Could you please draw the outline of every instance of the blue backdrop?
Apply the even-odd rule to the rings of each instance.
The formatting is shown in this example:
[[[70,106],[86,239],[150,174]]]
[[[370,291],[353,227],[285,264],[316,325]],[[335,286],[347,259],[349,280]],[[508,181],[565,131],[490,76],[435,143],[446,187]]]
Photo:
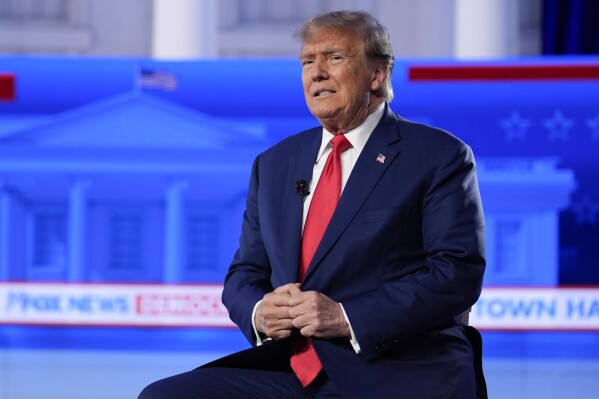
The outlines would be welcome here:
[[[31,57],[0,57],[0,73],[15,74],[15,99],[0,102],[0,140],[2,187],[12,198],[5,213],[16,220],[4,226],[1,277],[5,280],[104,281],[222,281],[235,244],[251,160],[258,152],[285,137],[317,124],[306,109],[301,88],[299,63],[294,59],[220,60],[185,62],[162,62],[146,59]],[[553,159],[557,169],[573,172],[575,185],[566,204],[558,209],[559,227],[557,238],[558,284],[599,285],[599,74],[553,78],[502,79],[501,67],[556,68],[575,66],[599,68],[599,58],[558,57],[470,63],[447,61],[398,60],[393,80],[396,96],[390,107],[403,116],[447,129],[470,144],[478,158],[492,167],[494,160],[508,161],[517,173],[521,160]],[[2,326],[0,347],[95,347],[181,350],[222,345],[232,349],[247,345],[235,330],[159,329],[152,330],[89,328],[30,327]],[[148,231],[139,221],[168,230],[160,213],[166,208],[176,210],[178,191],[156,191],[160,167],[173,167],[175,181],[184,169],[191,177],[182,184],[188,192],[187,230],[203,253],[182,252],[191,269],[177,274],[163,269],[179,252],[151,252],[164,245],[165,235],[148,236],[148,242],[138,243],[126,234]],[[90,187],[91,198],[88,224],[112,214],[100,232],[86,233],[84,251],[73,254],[59,244],[69,230],[66,201],[77,202],[79,191],[73,189],[73,179],[86,179],[94,173],[105,176]],[[529,333],[526,346],[513,345],[515,335],[487,335],[491,352],[543,351],[550,347],[570,354],[569,338],[560,333]],[[500,68],[495,78],[410,80],[410,69],[420,67]],[[127,256],[132,262],[97,266],[96,246]],[[115,241],[148,248],[147,262],[136,270],[136,252],[117,252]],[[74,274],[59,268],[65,255],[88,261]],[[140,176],[133,185],[121,182],[109,164]],[[215,176],[213,165],[224,162],[235,166],[229,175]],[[590,332],[580,336],[581,349],[597,338]],[[115,208],[110,193],[119,192],[127,198]],[[505,198],[506,202],[523,203],[530,199],[525,196]],[[141,203],[146,211],[135,215],[128,211]],[[596,356],[596,349],[580,350],[582,356]],[[11,253],[7,248],[21,249],[21,255]],[[56,262],[35,265],[35,260]],[[530,349],[535,341],[542,349]],[[214,230],[222,240],[213,240]],[[191,134],[181,133],[186,126]]]

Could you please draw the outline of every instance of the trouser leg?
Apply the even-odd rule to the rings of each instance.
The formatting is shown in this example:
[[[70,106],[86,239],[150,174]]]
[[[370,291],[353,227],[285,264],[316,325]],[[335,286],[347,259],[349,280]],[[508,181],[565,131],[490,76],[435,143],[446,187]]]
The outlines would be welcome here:
[[[296,377],[291,373],[287,372],[229,368],[202,368],[156,381],[145,388],[140,394],[138,399],[279,399],[283,398],[296,399],[312,399],[312,395],[308,391],[304,390]]]

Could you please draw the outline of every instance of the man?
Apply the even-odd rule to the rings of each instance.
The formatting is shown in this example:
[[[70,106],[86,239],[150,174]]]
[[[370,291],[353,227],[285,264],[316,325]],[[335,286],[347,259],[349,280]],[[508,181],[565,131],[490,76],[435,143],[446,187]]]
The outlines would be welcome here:
[[[197,370],[154,383],[144,390],[139,398],[469,398],[477,398],[476,356],[469,338],[473,331],[459,323],[459,316],[473,305],[480,293],[484,269],[484,223],[472,152],[462,141],[444,131],[407,121],[392,112],[387,103],[392,99],[391,74],[394,61],[387,30],[368,14],[360,12],[334,12],[314,17],[300,29],[302,79],[307,106],[322,126],[286,139],[258,156],[253,166],[240,243],[224,283],[223,301],[231,317],[255,348],[220,359]],[[479,380],[479,395],[485,396]]]

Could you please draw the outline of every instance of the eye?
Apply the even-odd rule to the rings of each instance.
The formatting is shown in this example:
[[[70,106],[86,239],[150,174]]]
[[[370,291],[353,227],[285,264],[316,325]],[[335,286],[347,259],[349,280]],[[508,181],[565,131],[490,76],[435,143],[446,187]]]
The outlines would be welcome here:
[[[302,61],[302,66],[307,66],[313,63],[313,60],[309,59],[305,59],[303,60]]]

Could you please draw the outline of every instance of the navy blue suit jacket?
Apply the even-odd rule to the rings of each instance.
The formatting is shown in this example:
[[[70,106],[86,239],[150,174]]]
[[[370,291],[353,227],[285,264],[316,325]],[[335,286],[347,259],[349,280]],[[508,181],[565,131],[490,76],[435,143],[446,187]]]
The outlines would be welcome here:
[[[447,132],[403,119],[387,108],[365,146],[348,180],[334,214],[305,276],[301,290],[316,290],[343,304],[361,349],[357,355],[346,338],[313,340],[316,351],[328,374],[346,398],[398,397],[398,391],[409,398],[448,397],[471,398],[472,349],[458,320],[459,315],[474,304],[480,293],[485,265],[484,250],[484,222],[472,151],[466,144]],[[297,193],[295,182],[301,179],[310,180],[321,139],[322,127],[318,127],[288,138],[259,155],[253,165],[239,248],[234,257],[225,281],[223,301],[233,319],[251,343],[255,343],[251,317],[254,305],[268,292],[281,285],[296,282],[301,240],[303,197]],[[243,367],[271,368],[286,367],[289,355],[288,342],[282,340],[249,350],[232,360]],[[384,156],[384,162],[377,161],[379,154]]]

